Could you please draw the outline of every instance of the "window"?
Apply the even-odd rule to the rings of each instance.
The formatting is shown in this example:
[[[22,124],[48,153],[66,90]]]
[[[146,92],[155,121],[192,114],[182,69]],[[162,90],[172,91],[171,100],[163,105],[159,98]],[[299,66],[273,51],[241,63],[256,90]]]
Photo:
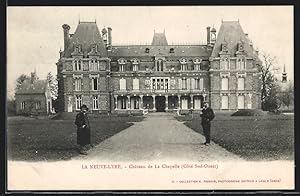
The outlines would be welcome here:
[[[244,70],[245,68],[245,60],[246,59],[241,58],[237,59],[237,69],[240,70]]]
[[[201,70],[201,65],[199,64],[195,64],[194,66],[194,70],[199,71]]]
[[[138,71],[138,64],[133,64],[133,71]]]
[[[222,109],[228,109],[229,107],[228,108],[229,103],[228,96],[222,96],[221,110]]]
[[[181,71],[186,71],[187,69],[187,64],[181,64]]]
[[[81,91],[82,83],[82,79],[80,78],[76,78],[75,81],[75,91]]]
[[[168,90],[168,79],[165,79],[165,89]]]
[[[25,110],[25,102],[21,102],[21,108],[20,106],[21,110]]]
[[[95,110],[99,109],[99,103],[98,96],[93,96],[93,109]]]
[[[98,63],[99,62],[95,59],[91,59],[93,60],[90,60],[89,64],[90,62],[90,70],[93,71],[98,71],[98,66],[99,68]]]
[[[139,88],[139,79],[135,78],[133,80],[133,90],[138,90]]]
[[[77,71],[81,71],[82,69],[82,64],[81,60],[76,59],[76,60],[73,61],[74,65],[74,70]]]
[[[156,61],[156,71],[163,71],[163,60],[160,59]]]
[[[174,48],[171,48],[170,51],[170,53],[174,53]]]
[[[76,95],[76,103],[75,101],[76,106],[76,110],[80,110],[80,109],[82,105],[82,99],[81,95]]]
[[[145,50],[146,53],[149,53],[149,50],[151,49],[147,48]]]
[[[96,78],[92,78],[92,90],[95,90],[93,91],[98,90],[98,78],[94,77]]]
[[[126,79],[122,78],[121,80],[120,78],[120,90],[126,90]]]
[[[75,81],[75,91],[81,91],[82,83],[82,79],[80,78],[76,78]]]
[[[245,104],[244,101],[244,97],[245,96],[242,95],[238,96],[238,109],[244,109],[245,106],[243,105]]]
[[[229,70],[229,59],[227,58],[223,58],[222,60],[221,58],[220,65],[220,69],[225,70]]]
[[[203,90],[203,78],[196,78],[195,81],[195,89],[198,89]]]
[[[238,80],[238,90],[244,90],[245,83],[245,79],[241,77],[239,77]]]
[[[181,109],[188,109],[188,99],[185,97],[183,97],[182,100],[182,105]]]
[[[201,107],[201,101],[200,97],[195,97],[194,100],[194,109],[200,109]]]
[[[229,88],[229,78],[222,78],[221,83],[222,83],[221,86],[221,90],[228,90]]]
[[[35,105],[35,109],[37,110],[41,109],[41,102],[39,101],[37,101]]]
[[[182,80],[182,89],[187,89],[187,80],[188,79],[184,78]]]
[[[121,72],[125,71],[125,64],[121,64],[120,66],[119,64],[119,71]]]
[[[152,89],[156,89],[156,79],[152,79]]]

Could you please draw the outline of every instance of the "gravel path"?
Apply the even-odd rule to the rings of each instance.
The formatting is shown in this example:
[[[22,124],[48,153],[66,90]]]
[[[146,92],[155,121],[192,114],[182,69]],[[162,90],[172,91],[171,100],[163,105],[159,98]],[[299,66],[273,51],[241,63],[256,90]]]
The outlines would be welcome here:
[[[89,155],[85,156],[81,155],[73,159],[76,160],[88,160],[111,161],[175,161],[236,161],[234,160],[243,161],[240,157],[226,150],[218,145],[213,143],[212,145],[208,146],[201,145],[205,140],[204,136],[187,127],[181,122],[177,121],[174,117],[175,114],[161,113],[151,113],[141,122],[137,122],[132,126],[104,141],[89,151]]]

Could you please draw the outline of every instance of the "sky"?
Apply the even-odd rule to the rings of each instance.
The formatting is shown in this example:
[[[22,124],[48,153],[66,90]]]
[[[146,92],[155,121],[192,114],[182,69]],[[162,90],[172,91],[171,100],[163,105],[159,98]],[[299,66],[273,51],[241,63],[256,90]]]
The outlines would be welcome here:
[[[56,76],[56,64],[59,58],[59,50],[63,48],[63,33],[62,24],[68,24],[71,26],[70,33],[74,33],[79,21],[96,21],[100,32],[103,27],[112,27],[112,45],[125,44],[151,44],[154,31],[159,32],[165,31],[167,39],[169,44],[197,44],[202,44],[206,43],[206,26],[215,27],[218,32],[222,21],[239,21],[245,33],[247,33],[253,44],[259,51],[276,57],[277,68],[280,68],[280,73],[285,63],[289,79],[293,81],[294,73],[294,57],[293,10],[293,6],[135,6],[131,7],[127,6],[121,6],[107,7],[103,6],[71,7],[27,7],[14,7],[7,8],[7,91],[9,97],[13,96],[16,78],[22,74],[30,75],[30,72],[36,70],[40,79],[45,79],[48,72]]]

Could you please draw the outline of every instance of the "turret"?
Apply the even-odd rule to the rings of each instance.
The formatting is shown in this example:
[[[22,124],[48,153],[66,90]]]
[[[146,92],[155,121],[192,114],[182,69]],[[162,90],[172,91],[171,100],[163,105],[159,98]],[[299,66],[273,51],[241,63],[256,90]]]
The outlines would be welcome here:
[[[70,27],[68,24],[66,24],[62,25],[62,26],[64,33],[64,52],[66,50],[69,45],[70,37],[69,33]]]

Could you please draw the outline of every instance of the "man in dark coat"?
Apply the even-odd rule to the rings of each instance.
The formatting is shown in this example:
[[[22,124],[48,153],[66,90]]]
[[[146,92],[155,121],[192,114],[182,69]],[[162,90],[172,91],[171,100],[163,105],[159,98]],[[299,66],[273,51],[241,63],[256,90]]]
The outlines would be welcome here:
[[[87,113],[88,109],[86,105],[82,105],[80,109],[82,110],[76,115],[75,125],[76,123],[77,127],[77,143],[79,146],[79,150],[80,154],[88,155],[86,151],[88,145],[91,145],[91,142],[90,131],[91,133],[89,121]]]
[[[201,116],[201,122],[203,129],[204,135],[206,140],[205,143],[202,144],[206,145],[210,145],[210,132],[211,122],[214,118],[215,116],[213,111],[209,106],[208,102],[204,102],[204,105]]]

